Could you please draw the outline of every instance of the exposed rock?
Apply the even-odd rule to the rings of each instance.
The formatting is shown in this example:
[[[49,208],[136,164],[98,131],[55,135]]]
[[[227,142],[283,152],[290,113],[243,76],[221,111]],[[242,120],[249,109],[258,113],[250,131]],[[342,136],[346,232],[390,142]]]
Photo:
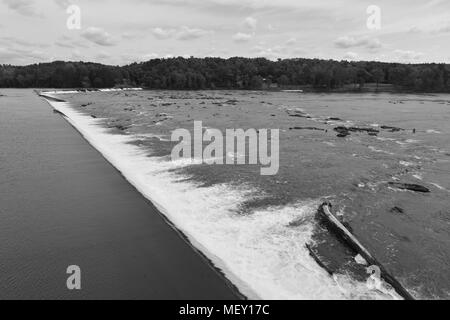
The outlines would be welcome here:
[[[430,191],[431,190],[423,186],[415,184],[402,183],[396,182],[389,182],[388,184],[393,187],[403,190],[407,190],[417,192],[425,193],[429,193]]]
[[[379,127],[384,130],[390,130],[388,131],[392,132],[404,131],[404,129],[398,127],[388,126],[382,125],[384,126]]]
[[[344,133],[339,133],[337,136],[337,137],[342,138],[344,138],[350,135],[350,133],[348,132],[342,132]]]
[[[117,130],[125,131],[128,127],[121,125],[116,125],[115,128],[119,129]]]
[[[334,131],[341,133],[347,132],[349,131],[347,127],[339,126],[340,127],[336,127],[335,126]]]
[[[310,119],[311,117],[311,116],[302,111],[298,110],[293,111],[289,110],[287,111],[286,111],[290,117],[297,117]]]
[[[381,132],[377,129],[372,128],[356,127],[351,127],[350,126],[349,131],[356,132],[361,132],[374,133],[378,133]]]
[[[351,134],[350,133],[348,129],[348,128],[340,126],[335,128],[334,127],[334,131],[338,132],[338,133],[337,137],[342,138],[344,138]]]
[[[404,210],[401,208],[396,206],[392,208],[391,207],[390,212],[395,213],[404,213]]]
[[[325,131],[325,130],[320,128],[314,127],[292,127],[288,129],[291,130],[312,130],[321,131]]]
[[[236,105],[238,102],[238,100],[232,99],[225,102],[225,104],[227,104]]]
[[[310,119],[311,117],[312,116],[300,114],[289,114],[290,117],[297,117]]]
[[[351,134],[349,133],[351,132],[366,132],[370,135],[376,136],[379,132],[379,130],[372,128],[349,127],[340,126],[334,128],[334,131],[338,132],[338,137],[346,137]]]

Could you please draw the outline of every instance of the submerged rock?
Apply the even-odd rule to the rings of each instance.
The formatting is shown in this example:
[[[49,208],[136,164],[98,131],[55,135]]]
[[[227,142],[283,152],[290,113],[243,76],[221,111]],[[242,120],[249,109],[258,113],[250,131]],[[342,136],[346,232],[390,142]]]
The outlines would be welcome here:
[[[416,192],[427,193],[431,192],[430,189],[427,188],[423,186],[415,184],[402,183],[396,182],[389,182],[388,184],[393,187],[403,190],[407,190]]]

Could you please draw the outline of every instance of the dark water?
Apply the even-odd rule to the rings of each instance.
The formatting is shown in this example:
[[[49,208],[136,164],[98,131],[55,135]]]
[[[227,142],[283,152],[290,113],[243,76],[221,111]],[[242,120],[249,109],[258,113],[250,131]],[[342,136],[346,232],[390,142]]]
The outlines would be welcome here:
[[[147,203],[76,131],[31,90],[1,90],[0,109],[0,299],[7,299],[232,299],[237,297],[221,277],[161,218],[155,208]],[[69,265],[78,265],[81,269],[81,291],[69,291],[66,287],[66,270]]]
[[[361,241],[418,299],[450,298],[450,127],[450,95],[332,94],[314,94],[218,91],[208,92],[174,92],[145,91],[139,92],[82,93],[60,96],[71,102],[75,110],[95,119],[96,124],[109,129],[109,133],[128,137],[131,143],[159,161],[167,160],[174,144],[169,141],[172,130],[179,128],[193,129],[193,121],[203,121],[203,126],[223,130],[227,128],[280,128],[280,170],[276,176],[260,176],[258,166],[202,165],[180,165],[166,168],[199,189],[212,190],[216,187],[228,186],[218,194],[225,199],[214,202],[216,207],[235,214],[230,223],[235,236],[245,238],[239,245],[224,235],[220,240],[237,247],[220,256],[240,279],[262,297],[320,298],[333,296],[329,284],[318,275],[315,282],[299,275],[312,268],[297,245],[313,241],[319,254],[340,274],[363,282],[364,274],[336,239],[313,220],[313,212],[323,198],[331,200],[338,215],[347,222]],[[335,279],[339,287],[347,285],[341,298],[373,298],[372,293],[365,293],[362,285]],[[338,126],[355,126],[380,130],[379,135],[372,136],[364,132],[352,132],[347,138],[339,138],[333,129]],[[399,190],[389,186],[389,182],[415,183],[429,188],[431,192],[425,194]],[[197,234],[208,244],[216,231],[212,216],[204,220],[205,229]],[[216,194],[203,198],[192,191],[193,206],[213,200]],[[380,127],[384,125],[403,129],[395,132]],[[255,279],[248,268],[265,275]],[[252,228],[261,233],[249,235],[246,228]],[[322,130],[296,129],[292,127],[314,127]],[[247,218],[252,220],[251,226],[244,223]],[[186,219],[176,225],[182,229]],[[200,223],[203,217],[191,218]],[[248,258],[250,253],[257,256]],[[323,290],[313,288],[322,286]]]

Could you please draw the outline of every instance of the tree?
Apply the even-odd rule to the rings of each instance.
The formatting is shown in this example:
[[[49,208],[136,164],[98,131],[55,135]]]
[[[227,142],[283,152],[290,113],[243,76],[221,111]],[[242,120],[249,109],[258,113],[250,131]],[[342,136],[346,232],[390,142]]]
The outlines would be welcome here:
[[[380,82],[384,81],[385,75],[384,71],[381,68],[377,68],[372,71],[372,75],[377,85],[377,89],[378,87]]]
[[[290,81],[289,82],[289,78],[285,75],[284,74],[280,76],[277,81],[279,85],[284,86],[284,85],[288,85]]]

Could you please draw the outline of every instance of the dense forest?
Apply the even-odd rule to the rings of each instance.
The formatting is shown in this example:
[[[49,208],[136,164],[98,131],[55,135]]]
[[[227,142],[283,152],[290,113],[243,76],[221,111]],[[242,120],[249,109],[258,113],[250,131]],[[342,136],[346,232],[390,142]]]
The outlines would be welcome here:
[[[341,88],[363,88],[366,83],[387,84],[393,85],[396,89],[426,92],[450,92],[450,64],[408,64],[373,62],[357,62],[311,59],[288,59],[273,61],[262,58],[185,58],[179,57],[167,59],[155,59],[145,62],[121,66],[110,66],[94,63],[60,61],[22,66],[0,65],[0,87],[33,88],[101,88],[119,86],[139,86],[152,89],[250,89],[308,87],[319,90],[337,90]]]

